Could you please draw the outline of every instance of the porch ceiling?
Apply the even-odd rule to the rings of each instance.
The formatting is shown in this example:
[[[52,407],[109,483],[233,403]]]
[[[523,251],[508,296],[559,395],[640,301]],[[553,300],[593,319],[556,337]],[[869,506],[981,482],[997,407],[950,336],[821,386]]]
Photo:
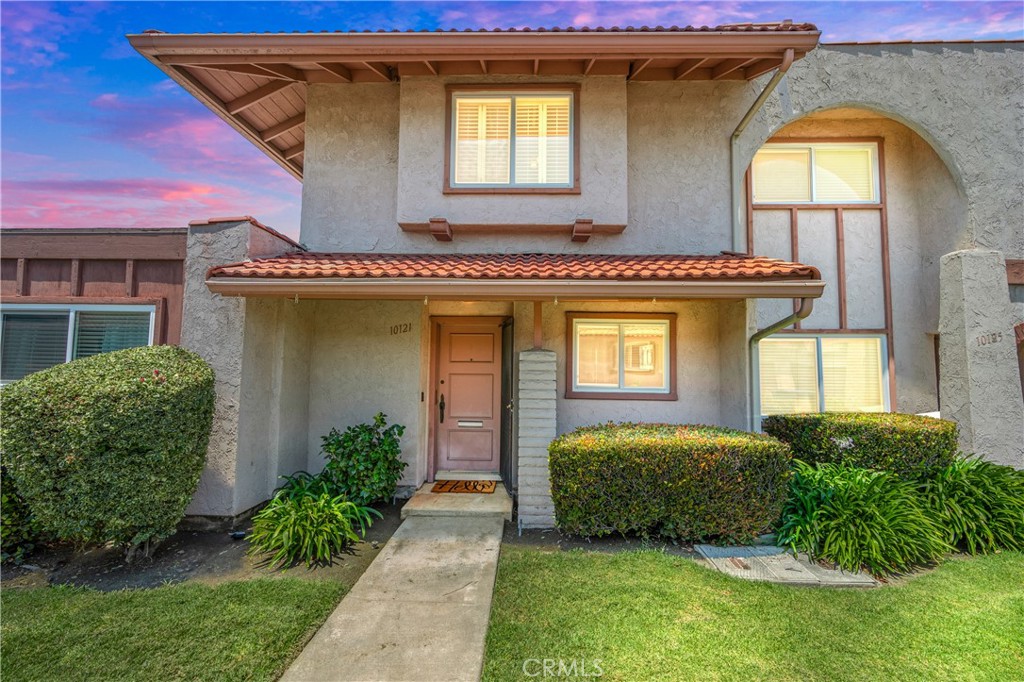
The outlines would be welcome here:
[[[737,24],[712,27],[590,28],[409,32],[220,34],[168,34],[153,30],[127,37],[132,46],[299,180],[303,176],[306,87],[310,83],[386,83],[412,76],[436,77],[506,75],[562,76],[605,75],[640,81],[703,80],[750,80],[779,67],[789,50],[798,60],[817,45],[820,33],[813,24],[785,22],[762,24]]]
[[[225,295],[355,299],[407,299],[540,300],[553,297],[565,300],[615,300],[660,298],[819,298],[825,286],[816,267],[763,257],[728,254],[713,256],[661,255],[508,254],[444,254],[312,253],[304,252],[213,267],[206,276],[209,290]]]

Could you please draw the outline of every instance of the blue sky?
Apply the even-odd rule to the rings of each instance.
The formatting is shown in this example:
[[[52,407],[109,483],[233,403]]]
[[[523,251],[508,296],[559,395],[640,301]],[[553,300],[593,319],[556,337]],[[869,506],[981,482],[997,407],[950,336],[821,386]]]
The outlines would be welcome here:
[[[51,226],[181,226],[191,219],[249,213],[293,236],[298,232],[300,185],[129,47],[124,35],[155,27],[166,32],[251,32],[308,30],[414,29],[590,25],[696,25],[789,19],[816,23],[823,32],[823,42],[944,39],[1024,39],[1024,3],[1018,2],[224,2],[0,2],[2,61],[0,68],[0,161],[2,165],[2,224],[6,227]]]

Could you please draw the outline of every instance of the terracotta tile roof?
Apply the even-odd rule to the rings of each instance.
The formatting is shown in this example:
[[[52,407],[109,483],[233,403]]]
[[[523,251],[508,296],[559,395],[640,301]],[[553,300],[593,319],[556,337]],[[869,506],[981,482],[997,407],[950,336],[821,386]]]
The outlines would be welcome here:
[[[315,279],[319,278],[388,279],[417,278],[421,279],[538,280],[617,280],[621,281],[680,280],[820,280],[819,270],[811,266],[762,257],[729,254],[713,256],[661,255],[509,254],[390,254],[368,253],[292,253],[276,257],[218,266],[210,269],[208,278]]]
[[[380,33],[394,34],[409,33],[519,33],[526,32],[547,33],[600,32],[618,33],[631,32],[683,32],[687,33],[702,32],[812,32],[818,30],[814,23],[793,23],[790,19],[777,22],[724,24],[713,26],[704,25],[700,26],[631,26],[622,27],[616,26],[608,27],[600,26],[532,27],[440,29],[367,29],[346,31],[342,30],[274,31],[264,31],[263,34],[357,34]],[[161,34],[165,32],[155,29],[147,29],[144,34]],[[209,35],[202,33],[196,33],[190,35]]]

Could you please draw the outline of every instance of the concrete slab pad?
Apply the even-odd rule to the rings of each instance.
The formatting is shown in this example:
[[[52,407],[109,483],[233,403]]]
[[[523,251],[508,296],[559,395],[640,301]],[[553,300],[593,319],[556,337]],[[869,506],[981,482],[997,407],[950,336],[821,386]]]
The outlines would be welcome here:
[[[449,516],[494,517],[512,521],[512,500],[502,486],[498,485],[494,493],[489,494],[461,493],[430,493],[431,484],[424,484],[401,509],[401,518],[405,519],[414,516],[449,517]]]
[[[776,546],[744,546],[722,547],[701,544],[694,547],[712,568],[740,579],[763,581],[794,585],[846,587],[873,587],[879,585],[871,576],[864,573],[851,573],[825,567],[812,561],[804,554],[795,556],[787,549]]]

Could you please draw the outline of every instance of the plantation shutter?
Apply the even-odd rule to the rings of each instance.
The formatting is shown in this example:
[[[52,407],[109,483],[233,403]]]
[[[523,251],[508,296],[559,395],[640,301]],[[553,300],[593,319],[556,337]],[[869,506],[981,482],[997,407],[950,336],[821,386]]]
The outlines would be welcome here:
[[[569,185],[571,168],[571,100],[569,96],[552,97],[516,97],[515,144],[515,178],[517,184],[552,184]]]
[[[816,148],[815,153],[815,200],[819,202],[836,203],[847,201],[875,201],[872,155],[869,148],[838,149],[834,148]]]
[[[817,352],[816,339],[810,338],[794,339],[767,339],[759,343],[760,387],[761,413],[765,415],[798,413],[819,411],[819,401],[817,371]]]
[[[66,361],[69,316],[66,311],[60,313],[28,313],[4,314],[2,318],[2,349],[0,349],[0,381],[10,381],[20,379],[31,373],[48,368]]]
[[[510,152],[511,98],[455,98],[455,184],[506,184],[510,182]]]
[[[864,412],[881,412],[885,410],[882,364],[882,346],[880,338],[829,338],[821,339],[822,364],[825,411]]]
[[[150,312],[79,312],[75,315],[77,320],[72,360],[121,349],[148,345],[150,338]]]
[[[763,149],[757,152],[752,163],[753,203],[764,203],[803,202],[811,200],[810,172],[810,149],[790,149]]]

